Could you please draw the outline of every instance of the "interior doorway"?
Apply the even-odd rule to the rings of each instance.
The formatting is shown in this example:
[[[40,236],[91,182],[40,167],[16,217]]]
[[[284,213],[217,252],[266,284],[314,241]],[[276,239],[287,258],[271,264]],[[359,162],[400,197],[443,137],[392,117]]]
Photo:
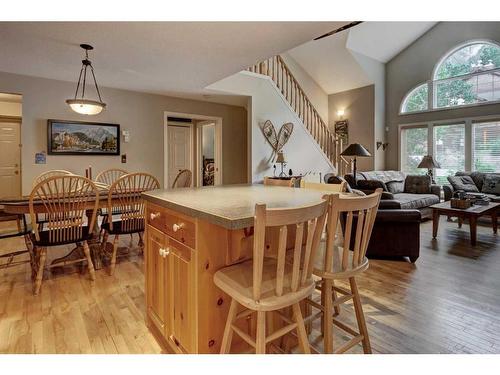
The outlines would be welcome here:
[[[166,188],[171,188],[176,177],[181,170],[187,169],[191,171],[191,186],[196,187],[222,185],[222,118],[201,115],[165,112],[164,157],[165,168],[164,177],[164,184]]]
[[[0,93],[0,197],[15,197],[21,195],[21,126],[22,104],[22,95]]]

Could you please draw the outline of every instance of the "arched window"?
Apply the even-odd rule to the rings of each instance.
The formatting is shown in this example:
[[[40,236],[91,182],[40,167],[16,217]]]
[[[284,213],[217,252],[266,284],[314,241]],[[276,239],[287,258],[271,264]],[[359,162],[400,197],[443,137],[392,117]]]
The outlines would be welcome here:
[[[424,111],[428,109],[428,85],[429,84],[425,83],[418,86],[409,92],[405,97],[402,103],[401,109],[401,113],[406,113],[413,112]]]
[[[405,97],[401,105],[401,113],[408,113],[433,109],[441,109],[465,105],[486,103],[494,101],[500,101],[500,45],[490,41],[470,41],[455,48],[447,54],[436,64],[433,75],[432,80],[418,86],[410,91]],[[429,104],[429,90],[431,90],[433,99]]]

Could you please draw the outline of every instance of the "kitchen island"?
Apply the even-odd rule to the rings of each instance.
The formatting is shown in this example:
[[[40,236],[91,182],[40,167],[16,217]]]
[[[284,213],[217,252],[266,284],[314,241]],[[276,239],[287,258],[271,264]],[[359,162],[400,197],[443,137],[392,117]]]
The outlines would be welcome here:
[[[221,268],[252,257],[252,229],[255,204],[264,202],[269,207],[296,207],[320,202],[324,192],[311,190],[257,185],[234,185],[230,186],[160,190],[144,193],[146,204],[146,245],[145,256],[147,325],[165,351],[176,353],[215,353],[219,352],[229,306],[230,298],[213,284],[213,274]],[[273,235],[266,239],[266,250],[273,251],[274,246]]]

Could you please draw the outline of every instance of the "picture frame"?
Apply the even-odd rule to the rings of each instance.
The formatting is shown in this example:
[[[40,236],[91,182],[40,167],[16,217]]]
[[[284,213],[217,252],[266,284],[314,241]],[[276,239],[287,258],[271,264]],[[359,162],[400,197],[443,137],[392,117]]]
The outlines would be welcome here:
[[[120,155],[120,125],[118,124],[95,122],[91,122],[64,120],[48,119],[47,124],[47,153],[50,155],[90,155],[113,156]]]
[[[348,120],[341,120],[335,122],[334,127],[335,134],[342,140],[344,144],[348,144]]]

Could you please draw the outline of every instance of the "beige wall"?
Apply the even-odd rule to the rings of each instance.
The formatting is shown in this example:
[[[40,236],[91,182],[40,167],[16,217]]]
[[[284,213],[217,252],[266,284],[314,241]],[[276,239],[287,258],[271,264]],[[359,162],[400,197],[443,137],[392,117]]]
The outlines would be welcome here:
[[[375,140],[375,94],[374,85],[364,87],[329,95],[329,110],[330,126],[333,131],[334,122],[340,119],[337,114],[337,111],[343,109],[345,112],[343,118],[348,120],[349,143],[360,143],[374,156]],[[357,169],[363,171],[373,170],[375,165],[375,157],[368,158],[357,158]]]
[[[80,115],[71,111],[64,101],[74,94],[74,83],[5,73],[0,72],[0,92],[11,92],[23,95],[22,122],[22,180],[24,193],[29,193],[33,178],[44,171],[52,169],[66,169],[76,173],[83,174],[86,167],[92,165],[94,173],[113,167],[119,167],[132,171],[144,171],[153,174],[163,183],[163,132],[165,111],[179,112],[221,117],[223,122],[223,184],[241,183],[247,181],[247,114],[245,108],[239,107],[108,88],[101,88],[102,97],[109,107],[102,113],[91,117]],[[121,142],[121,154],[127,154],[127,164],[120,164],[120,156],[47,156],[47,165],[34,165],[34,153],[47,150],[47,119],[55,119],[118,123],[122,130],[129,130],[131,139],[129,143]]]

